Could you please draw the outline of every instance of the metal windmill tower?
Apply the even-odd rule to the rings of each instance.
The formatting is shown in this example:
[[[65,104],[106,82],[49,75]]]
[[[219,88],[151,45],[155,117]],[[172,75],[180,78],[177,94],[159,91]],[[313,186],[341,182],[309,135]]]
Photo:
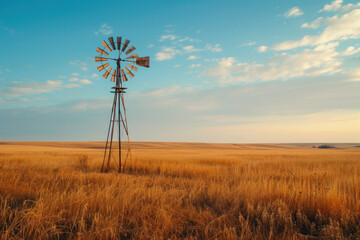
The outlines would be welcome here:
[[[115,82],[115,86],[112,87],[114,95],[105,149],[103,161],[101,169],[102,172],[106,172],[110,171],[112,159],[117,166],[119,173],[123,171],[126,163],[131,154],[130,141],[125,107],[124,94],[126,89],[122,84],[128,81],[128,77],[132,78],[135,76],[131,70],[138,72],[138,69],[135,65],[149,68],[149,57],[140,57],[136,54],[128,55],[136,49],[133,45],[127,49],[130,41],[126,39],[123,43],[122,41],[122,37],[117,37],[115,43],[113,37],[108,38],[111,48],[105,40],[100,43],[104,46],[102,47],[98,47],[96,51],[100,54],[95,57],[95,62],[100,62],[101,65],[97,67],[99,72],[105,70],[103,76],[106,80],[111,75],[110,81]],[[118,135],[118,142],[117,146],[113,140],[116,134]]]

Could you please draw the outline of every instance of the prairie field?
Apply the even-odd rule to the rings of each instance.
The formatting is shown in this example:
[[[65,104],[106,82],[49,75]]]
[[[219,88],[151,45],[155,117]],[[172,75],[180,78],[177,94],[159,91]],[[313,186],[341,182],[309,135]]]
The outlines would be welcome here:
[[[328,149],[312,148],[312,144],[220,144],[136,142],[132,143],[132,160],[128,162],[124,172],[119,175],[115,170],[108,173],[100,173],[103,156],[104,142],[0,142],[0,239],[360,239],[360,149],[354,144],[335,144],[336,148]]]

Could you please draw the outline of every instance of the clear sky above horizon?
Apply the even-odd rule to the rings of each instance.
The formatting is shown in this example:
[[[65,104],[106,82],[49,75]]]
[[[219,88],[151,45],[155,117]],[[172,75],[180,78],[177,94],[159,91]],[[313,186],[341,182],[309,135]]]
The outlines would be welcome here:
[[[240,143],[281,142],[360,142],[360,2],[347,0],[323,1],[304,0],[270,1],[265,0],[243,1],[216,1],[210,0],[180,1],[7,1],[0,0],[0,141],[103,141],[106,136],[112,101],[110,90],[112,83],[102,78],[94,63],[95,49],[109,36],[129,38],[140,56],[150,56],[150,69],[139,69],[134,78],[127,82],[128,91],[126,95],[127,112],[131,140],[142,141],[235,142]]]

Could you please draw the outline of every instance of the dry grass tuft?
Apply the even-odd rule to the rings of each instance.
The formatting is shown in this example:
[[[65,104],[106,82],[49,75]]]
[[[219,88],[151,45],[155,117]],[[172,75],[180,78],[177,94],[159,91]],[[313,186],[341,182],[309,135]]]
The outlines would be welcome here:
[[[135,143],[133,151],[134,160],[123,174],[110,173],[106,174],[98,173],[103,156],[102,143],[8,143],[0,145],[0,239],[316,239],[360,239],[360,149],[338,146],[334,149],[317,149],[301,146],[218,144],[155,143]]]

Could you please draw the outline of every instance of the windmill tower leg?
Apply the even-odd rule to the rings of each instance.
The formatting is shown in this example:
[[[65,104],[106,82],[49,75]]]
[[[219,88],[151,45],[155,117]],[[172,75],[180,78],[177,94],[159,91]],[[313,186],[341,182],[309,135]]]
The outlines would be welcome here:
[[[111,149],[113,134],[113,128],[114,119],[116,112],[117,99],[115,93],[114,97],[111,114],[110,118],[108,131],[106,143],[105,148],[104,156],[102,165],[101,170],[101,172],[105,172],[109,171],[110,157],[111,155]],[[109,155],[109,158],[107,159],[106,159],[107,155]],[[110,137],[111,135],[111,139]],[[109,146],[110,144],[110,148]],[[107,161],[105,160],[109,160]]]
[[[118,100],[118,131],[119,131],[118,134],[119,153],[119,165],[118,172],[121,173],[121,123],[122,119],[121,114],[121,109],[120,94],[122,94],[120,89],[116,89],[116,91],[119,93],[117,94]]]

